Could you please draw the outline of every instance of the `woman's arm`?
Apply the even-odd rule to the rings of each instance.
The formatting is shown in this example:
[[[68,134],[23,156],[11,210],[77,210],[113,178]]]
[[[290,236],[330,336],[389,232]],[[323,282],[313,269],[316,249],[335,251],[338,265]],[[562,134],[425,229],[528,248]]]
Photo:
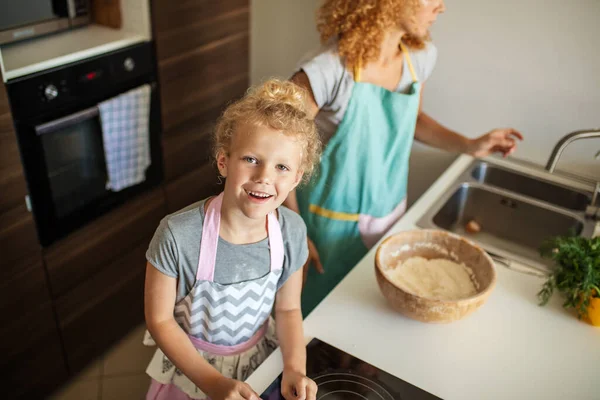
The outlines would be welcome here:
[[[506,157],[516,150],[516,139],[522,140],[523,138],[519,132],[511,128],[500,129],[496,129],[476,139],[469,139],[441,125],[431,117],[422,111],[422,100],[424,85],[422,85],[421,92],[421,98],[415,133],[415,139],[425,144],[451,152],[460,153],[465,153],[480,157],[486,156],[495,152],[500,152]]]
[[[316,399],[317,386],[313,381],[306,377],[306,350],[302,323],[301,302],[301,293],[303,280],[302,269],[294,273],[277,293],[275,313],[276,328],[284,363],[284,371],[282,385],[282,393],[286,399],[301,399],[312,400]]]
[[[213,399],[221,399],[226,398],[227,394],[235,390],[244,393],[244,398],[251,399],[253,395],[258,396],[246,384],[226,378],[210,365],[197,351],[186,334],[176,322],[173,315],[176,297],[176,289],[177,283],[176,279],[163,274],[148,262],[146,268],[145,295],[145,317],[148,330],[159,347],[178,369],[182,371],[192,382]]]

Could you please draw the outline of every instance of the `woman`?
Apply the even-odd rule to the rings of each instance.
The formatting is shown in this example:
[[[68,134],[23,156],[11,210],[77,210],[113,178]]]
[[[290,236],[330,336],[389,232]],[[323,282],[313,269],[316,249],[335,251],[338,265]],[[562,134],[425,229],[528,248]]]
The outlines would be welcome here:
[[[481,158],[497,151],[508,157],[516,148],[516,139],[522,139],[521,134],[513,129],[495,129],[476,139],[469,139],[444,127],[420,109],[424,84],[435,66],[437,52],[429,38],[429,28],[445,9],[444,0],[326,0],[318,12],[318,27],[324,47],[318,55],[304,63],[292,79],[295,83],[308,89],[311,95],[311,111],[315,118],[325,146],[318,172],[309,186],[290,194],[285,204],[301,214],[308,227],[310,261],[317,271],[305,266],[306,282],[303,290],[302,311],[306,316],[402,215],[406,208],[406,194],[409,157],[413,139],[447,151],[466,153]]]

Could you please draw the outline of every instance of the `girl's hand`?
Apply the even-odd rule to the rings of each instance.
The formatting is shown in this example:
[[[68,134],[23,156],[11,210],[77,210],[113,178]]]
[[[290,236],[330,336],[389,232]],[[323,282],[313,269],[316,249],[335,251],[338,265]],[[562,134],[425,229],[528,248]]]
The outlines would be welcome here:
[[[320,274],[324,274],[324,269],[321,263],[319,255],[316,246],[309,237],[308,239],[307,237],[309,254],[308,259],[306,263],[303,268],[303,282],[305,282],[311,263]]]
[[[222,376],[214,381],[210,389],[205,393],[213,400],[260,400],[259,395],[254,392],[250,386],[243,382]]]
[[[281,389],[281,395],[287,400],[316,400],[317,386],[315,382],[299,372],[290,370],[285,370],[284,368]]]
[[[517,144],[516,139],[523,140],[522,134],[511,128],[507,128],[503,129],[495,129],[480,137],[469,141],[467,153],[476,157],[484,157],[496,152],[502,153],[504,157],[506,157],[513,153],[516,149]]]

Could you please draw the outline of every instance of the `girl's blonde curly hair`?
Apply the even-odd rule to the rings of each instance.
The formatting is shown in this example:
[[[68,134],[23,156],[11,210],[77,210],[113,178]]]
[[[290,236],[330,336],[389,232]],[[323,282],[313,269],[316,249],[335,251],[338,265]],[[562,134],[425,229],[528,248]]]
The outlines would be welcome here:
[[[216,159],[221,152],[229,154],[231,141],[236,128],[241,123],[249,123],[261,126],[266,126],[297,138],[303,144],[301,168],[304,172],[303,181],[308,181],[320,156],[322,144],[314,120],[308,115],[308,92],[303,88],[289,81],[277,79],[271,79],[260,85],[249,89],[244,97],[227,107],[217,122],[214,137],[214,155]]]
[[[380,54],[380,48],[386,30],[398,27],[400,21],[411,21],[417,9],[421,6],[422,0],[325,0],[317,13],[317,27],[323,43],[327,43],[332,38],[336,38],[338,42],[338,52],[346,61],[347,67],[351,69],[358,65],[364,65],[372,61],[376,61]],[[407,34],[401,40],[411,49],[421,49],[425,47],[425,41],[430,38],[418,38]]]

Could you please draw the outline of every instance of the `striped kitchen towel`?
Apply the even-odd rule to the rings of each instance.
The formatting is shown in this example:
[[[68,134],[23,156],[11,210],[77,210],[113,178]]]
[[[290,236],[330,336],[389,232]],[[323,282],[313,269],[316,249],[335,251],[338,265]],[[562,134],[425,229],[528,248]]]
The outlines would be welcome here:
[[[149,124],[151,88],[149,83],[98,104],[103,134],[104,149],[108,175],[107,189],[116,192],[144,181],[146,170],[151,163],[150,157]]]

